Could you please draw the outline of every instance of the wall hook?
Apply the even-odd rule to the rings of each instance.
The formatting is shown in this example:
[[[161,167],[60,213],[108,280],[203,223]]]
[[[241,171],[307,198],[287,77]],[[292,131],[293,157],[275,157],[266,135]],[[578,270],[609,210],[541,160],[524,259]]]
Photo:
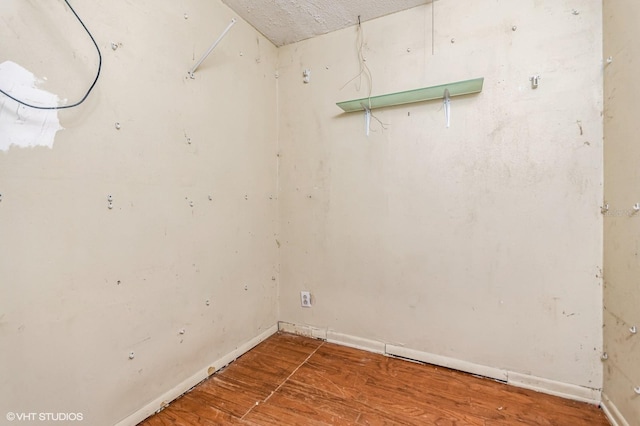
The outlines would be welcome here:
[[[608,212],[609,210],[609,204],[604,204],[604,206],[601,206],[601,213],[604,214]]]
[[[633,206],[633,210],[636,212],[640,211],[640,203],[635,203]]]
[[[635,325],[631,327],[630,326],[629,330],[631,334],[636,334],[637,332],[637,327]]]
[[[531,76],[529,79],[531,82],[532,89],[537,89],[539,85],[541,78],[541,76],[537,75],[533,75],[535,76]]]
[[[640,386],[635,386],[637,387],[633,387],[635,388],[633,389],[636,394],[640,395]]]
[[[605,361],[609,359],[607,358],[609,358],[607,353],[605,352],[603,352],[601,356],[601,360]]]

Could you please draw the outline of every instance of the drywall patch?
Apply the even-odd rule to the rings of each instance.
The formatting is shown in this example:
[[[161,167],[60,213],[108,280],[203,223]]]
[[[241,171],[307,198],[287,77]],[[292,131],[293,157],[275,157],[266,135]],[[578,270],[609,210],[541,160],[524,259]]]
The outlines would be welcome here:
[[[22,148],[40,146],[53,147],[56,132],[63,129],[58,120],[57,110],[43,110],[31,108],[22,105],[0,93],[0,150],[8,151],[11,146],[17,146]],[[6,61],[0,64],[0,80],[3,84],[2,89],[13,96],[32,104],[46,106],[60,104],[57,95],[48,92],[37,87],[38,80],[30,71],[11,61]]]

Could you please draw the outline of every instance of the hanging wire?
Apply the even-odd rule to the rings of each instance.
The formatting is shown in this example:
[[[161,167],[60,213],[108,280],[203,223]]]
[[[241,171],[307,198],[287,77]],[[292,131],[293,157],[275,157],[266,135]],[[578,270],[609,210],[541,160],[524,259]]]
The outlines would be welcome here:
[[[41,106],[33,105],[16,98],[0,88],[0,93],[6,96],[24,106],[36,109],[45,110],[55,110],[73,108],[83,103],[92,91],[98,80],[100,75],[102,62],[102,56],[99,48],[93,36],[71,5],[67,0],[64,1],[87,33],[96,49],[99,61],[98,64],[98,69],[95,78],[87,91],[81,99],[73,104],[61,106]]]
[[[358,74],[345,83],[340,89],[341,90],[345,88],[350,83],[357,79],[359,79],[355,89],[360,92],[362,85],[362,81],[363,75],[366,79],[368,88],[367,97],[367,105],[363,105],[368,115],[367,128],[370,128],[370,118],[374,119],[379,123],[383,130],[387,129],[387,124],[384,123],[371,112],[371,98],[373,83],[373,77],[371,72],[366,63],[366,59],[364,56],[364,36],[361,21],[361,16],[358,14],[358,25],[356,41],[356,47],[359,64],[359,70]]]
[[[356,47],[359,64],[359,70],[358,74],[345,83],[340,90],[344,89],[347,85],[357,79],[359,79],[356,88],[357,92],[361,90],[363,76],[367,78],[368,92],[367,98],[371,97],[373,81],[372,75],[366,63],[366,60],[364,56],[364,37],[361,22],[361,18],[359,14],[358,19],[358,25],[356,41]]]
[[[432,51],[432,57],[435,53],[435,1],[431,1],[431,28],[432,32],[431,37],[432,47],[431,45]]]

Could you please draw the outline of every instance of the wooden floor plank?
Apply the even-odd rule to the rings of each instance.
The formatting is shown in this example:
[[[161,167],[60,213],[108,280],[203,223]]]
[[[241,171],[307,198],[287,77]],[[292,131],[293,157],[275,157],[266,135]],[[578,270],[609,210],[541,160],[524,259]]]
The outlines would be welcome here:
[[[345,420],[353,424],[355,424],[360,416],[361,410],[357,402],[343,398],[337,397],[332,394],[317,388],[307,386],[294,380],[290,380],[279,389],[279,394],[294,400],[316,408],[317,410],[328,413],[328,415]]]
[[[226,424],[224,425],[243,424],[235,417],[202,403],[197,397],[195,398],[187,394],[172,404],[162,412],[164,416],[155,416],[149,419],[158,418],[167,418],[171,419],[171,423],[164,423],[169,425],[190,426],[200,425],[209,426]],[[149,423],[148,426],[155,426],[155,423]]]
[[[251,421],[256,424],[279,425],[343,425],[354,424],[344,419],[321,410],[309,404],[300,403],[300,401],[288,398],[279,392],[265,403],[257,406],[249,413],[245,416],[245,420]]]
[[[598,407],[510,386],[441,367],[414,363],[290,334],[278,333],[260,344],[226,368],[217,373],[163,411],[143,422],[144,426],[238,424],[247,426],[266,425],[504,425],[604,426],[609,424]]]
[[[260,386],[265,388],[265,392],[270,393],[298,367],[302,361],[298,362],[292,362],[287,359],[281,359],[267,355],[255,353],[239,362],[234,363],[218,374],[218,377],[232,379],[238,382],[245,382],[252,387]]]
[[[601,414],[597,407],[587,405],[585,410],[577,410],[575,405],[586,405],[510,386],[444,368],[417,364],[373,354],[368,354],[354,349],[326,344],[316,352],[305,368],[301,368],[292,379],[302,381],[312,386],[323,388],[329,392],[338,390],[342,395],[346,390],[336,388],[336,383],[348,383],[358,389],[360,399],[367,398],[369,405],[384,406],[388,413],[397,412],[394,406],[387,404],[386,396],[393,394],[398,402],[406,403],[415,398],[413,405],[416,410],[420,409],[426,411],[421,414],[414,413],[412,417],[423,418],[426,412],[438,413],[445,418],[458,419],[472,425],[474,420],[466,417],[467,413],[491,421],[520,422],[524,424],[543,424],[544,420],[537,413],[546,412],[545,403],[552,402],[555,413],[579,424],[585,424],[593,413]],[[510,405],[525,407],[527,414],[512,415],[510,410],[504,410]],[[429,400],[420,400],[419,395],[429,394]],[[604,418],[602,422],[594,424],[608,424]],[[429,389],[438,389],[430,393]],[[447,409],[453,406],[454,411]]]
[[[199,399],[202,403],[221,411],[237,417],[241,417],[253,407],[257,403],[264,399],[266,396],[263,392],[247,387],[240,383],[236,383],[219,378],[214,376],[202,383],[188,394],[193,398]]]

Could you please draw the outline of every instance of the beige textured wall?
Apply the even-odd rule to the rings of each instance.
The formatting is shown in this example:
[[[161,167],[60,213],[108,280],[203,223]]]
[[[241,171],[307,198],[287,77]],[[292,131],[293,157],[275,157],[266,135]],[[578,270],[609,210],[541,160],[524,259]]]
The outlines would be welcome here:
[[[640,130],[637,114],[640,107],[640,83],[638,77],[640,70],[640,47],[638,43],[640,15],[640,4],[634,1],[606,0],[604,4],[604,56],[613,58],[613,62],[606,66],[604,75],[605,111],[604,125],[605,139],[605,201],[610,205],[604,221],[604,268],[605,276],[604,299],[604,348],[610,358],[604,363],[604,395],[631,424],[640,426],[640,397],[634,393],[634,387],[640,387],[640,336],[631,334],[629,330],[632,326],[640,327],[640,291],[637,283],[640,272],[640,263],[638,257],[640,218],[633,210],[633,204],[640,202],[638,190],[640,183],[640,149],[637,136]]]
[[[602,218],[599,210],[602,200],[602,12],[600,2],[546,1],[447,0],[435,2],[435,39],[431,31],[431,4],[363,24],[365,60],[373,76],[373,95],[485,76],[483,93],[452,100],[451,128],[446,130],[442,102],[436,101],[374,111],[387,126],[385,131],[374,120],[370,137],[366,138],[362,113],[342,114],[335,102],[366,96],[366,86],[357,91],[358,68],[355,27],[279,49],[281,250],[280,319],[526,374],[594,389],[601,388]],[[315,305],[311,308],[300,308],[299,290],[311,290]],[[540,88],[531,90],[529,76],[541,74]],[[303,84],[302,72],[311,69],[311,83]]]
[[[0,154],[0,411],[4,423],[5,412],[83,412],[85,425],[113,425],[216,360],[276,324],[277,247],[275,237],[277,218],[276,181],[276,47],[240,20],[192,79],[186,79],[186,72],[229,23],[234,14],[219,1],[199,0],[162,1],[110,1],[72,2],[101,47],[104,58],[102,74],[94,92],[82,107],[58,113],[63,130],[57,133],[53,148],[12,148]],[[63,98],[76,99],[87,87],[95,73],[96,55],[90,42],[61,0],[44,2],[0,1],[0,63],[11,60],[46,80],[40,87]],[[20,126],[14,104],[3,97],[0,112]],[[114,209],[108,210],[107,195],[112,194]],[[15,129],[1,128],[0,137]],[[110,42],[122,44],[112,51]]]

